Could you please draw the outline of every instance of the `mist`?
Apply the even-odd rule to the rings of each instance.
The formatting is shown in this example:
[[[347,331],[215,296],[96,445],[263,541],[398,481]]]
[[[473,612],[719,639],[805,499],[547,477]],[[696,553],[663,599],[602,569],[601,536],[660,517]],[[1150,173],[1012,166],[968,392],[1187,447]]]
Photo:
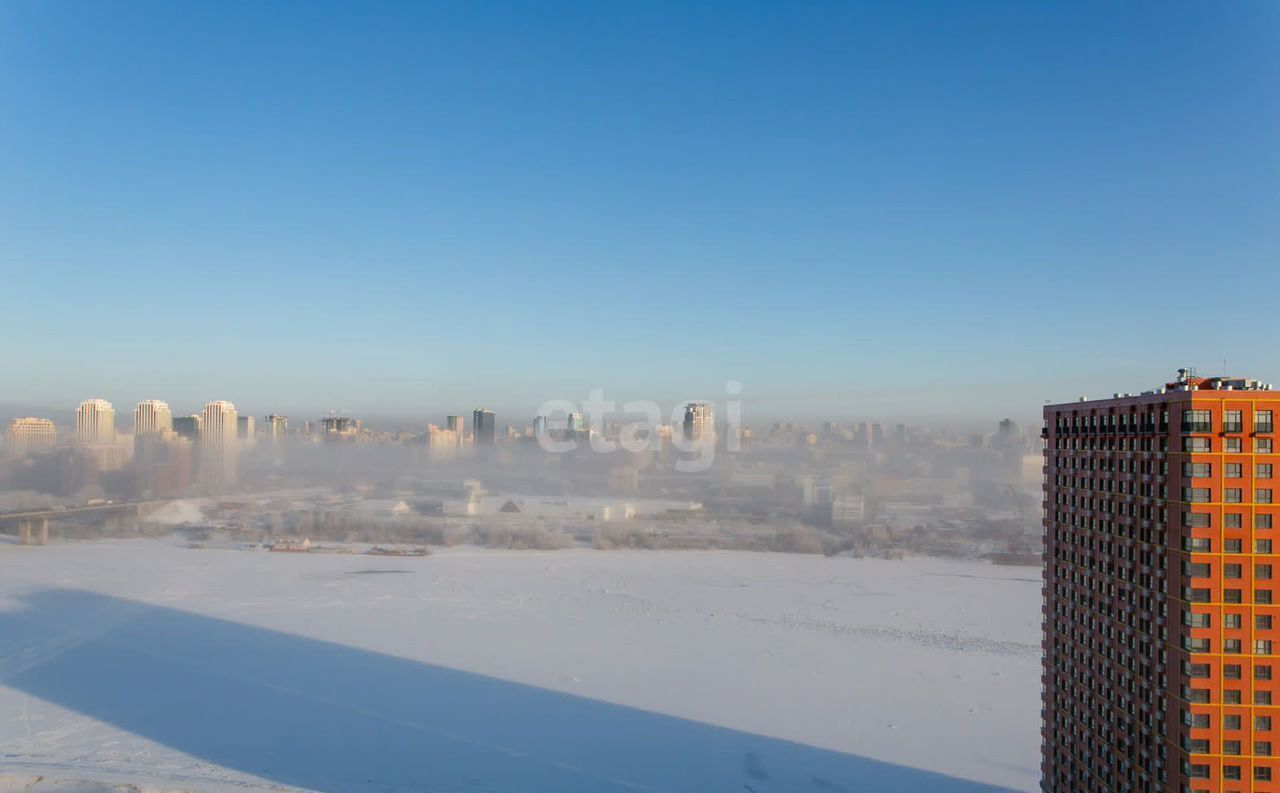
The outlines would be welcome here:
[[[25,451],[11,447],[0,467],[0,513],[138,502],[138,519],[103,522],[91,514],[54,521],[54,535],[86,537],[146,535],[176,530],[197,542],[270,544],[296,541],[437,546],[472,545],[553,549],[729,549],[884,556],[927,555],[1031,562],[1039,552],[1038,498],[1040,462],[1038,428],[1009,420],[979,429],[871,421],[745,421],[740,404],[725,402],[706,437],[690,440],[693,429],[679,422],[681,407],[648,426],[634,413],[578,414],[574,428],[564,411],[523,423],[495,415],[492,441],[477,438],[473,415],[459,416],[457,423],[373,424],[346,414],[285,419],[273,434],[269,417],[257,417],[252,428],[242,418],[234,441],[212,438],[196,429],[151,436],[118,432],[110,443],[83,441],[75,426],[58,426],[58,439],[47,447]],[[235,462],[215,472],[205,446],[226,443]]]

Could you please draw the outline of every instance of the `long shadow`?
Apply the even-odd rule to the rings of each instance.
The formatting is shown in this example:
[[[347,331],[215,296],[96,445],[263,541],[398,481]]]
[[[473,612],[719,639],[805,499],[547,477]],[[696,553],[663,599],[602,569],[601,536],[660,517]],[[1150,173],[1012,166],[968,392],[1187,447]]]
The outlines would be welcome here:
[[[337,793],[396,791],[503,791],[509,793],[565,793],[753,791],[757,793],[869,791],[990,792],[999,788],[900,766],[260,628],[77,590],[58,589],[32,593],[14,611],[0,612],[0,683],[212,763],[287,785]]]

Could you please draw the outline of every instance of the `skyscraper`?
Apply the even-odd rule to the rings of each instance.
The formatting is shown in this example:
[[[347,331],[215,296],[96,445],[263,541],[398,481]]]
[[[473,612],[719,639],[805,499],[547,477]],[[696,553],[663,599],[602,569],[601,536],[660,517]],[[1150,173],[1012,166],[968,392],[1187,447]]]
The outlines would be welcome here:
[[[334,441],[353,441],[358,438],[362,425],[359,419],[344,416],[328,415],[321,419],[322,434],[325,440]]]
[[[111,403],[102,399],[91,399],[80,403],[76,417],[77,439],[80,443],[90,445],[106,445],[115,443],[115,412]]]
[[[1280,393],[1254,380],[1198,377],[1182,369],[1177,380],[1142,394],[1045,406],[1045,428],[1042,744],[1043,790],[1082,793],[1122,791],[1277,791],[1280,777],[1280,603],[1273,583],[1280,559],[1275,542],[1274,416],[1280,409]]]
[[[235,483],[237,476],[237,446],[238,416],[234,404],[226,401],[214,401],[205,404],[201,425],[199,442],[200,448],[200,479],[205,485],[220,486]]]
[[[451,429],[438,427],[431,423],[427,428],[427,435],[426,439],[429,458],[436,462],[452,460],[456,456],[461,445],[461,439],[457,433]]]
[[[286,437],[288,426],[288,416],[272,414],[265,418],[267,434],[273,443],[280,442]]]
[[[175,417],[172,421],[174,431],[179,435],[193,441],[198,440],[204,420],[203,414],[191,414],[186,416]]]
[[[476,446],[495,444],[496,431],[495,414],[490,410],[482,408],[473,411],[473,430]]]
[[[251,445],[256,441],[256,426],[255,417],[251,415],[246,415],[237,417],[237,438],[242,446]]]
[[[186,418],[191,427],[191,436],[182,435],[175,431],[175,421],[170,407],[166,402],[152,399],[136,403],[134,414],[134,464],[139,492],[148,497],[183,493],[191,484],[192,457],[196,423],[190,416]]]
[[[1004,444],[1009,444],[1017,442],[1018,438],[1018,425],[1011,419],[1007,418],[1000,421],[998,425],[997,439]]]
[[[173,429],[173,418],[171,408],[166,402],[154,399],[137,402],[134,413],[134,430],[135,438],[140,439],[149,436],[160,435]]]
[[[700,402],[690,402],[685,407],[683,426],[684,437],[689,441],[708,442],[714,443],[715,437],[714,408],[710,403]]]
[[[21,457],[34,453],[51,449],[56,445],[57,435],[56,427],[51,420],[32,417],[12,419],[8,428],[7,439],[10,454],[15,457]]]

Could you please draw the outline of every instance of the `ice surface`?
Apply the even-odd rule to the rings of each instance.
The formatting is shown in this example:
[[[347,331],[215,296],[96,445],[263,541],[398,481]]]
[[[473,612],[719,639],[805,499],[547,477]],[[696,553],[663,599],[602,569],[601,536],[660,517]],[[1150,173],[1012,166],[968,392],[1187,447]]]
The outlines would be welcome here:
[[[1039,585],[1035,569],[927,559],[892,561],[726,552],[519,552],[455,548],[423,559],[185,549],[175,542],[144,540],[26,547],[0,545],[0,764],[6,773],[204,792],[274,787],[363,793],[377,791],[935,791],[1034,790],[1038,781]]]
[[[144,519],[144,523],[158,524],[170,526],[180,526],[184,524],[199,524],[205,519],[199,502],[184,499],[171,501],[146,515]]]

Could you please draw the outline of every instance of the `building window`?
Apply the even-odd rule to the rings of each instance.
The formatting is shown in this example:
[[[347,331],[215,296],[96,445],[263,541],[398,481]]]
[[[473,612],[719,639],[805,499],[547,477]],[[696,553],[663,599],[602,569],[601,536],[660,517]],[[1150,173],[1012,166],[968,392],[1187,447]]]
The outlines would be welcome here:
[[[1236,680],[1241,679],[1242,675],[1241,674],[1242,670],[1240,664],[1225,664],[1223,667],[1223,678]]]
[[[1262,605],[1268,605],[1272,604],[1272,590],[1268,589],[1256,589],[1254,593],[1254,603]]]
[[[1223,568],[1223,576],[1227,579],[1238,579],[1242,577],[1242,566],[1239,564],[1226,564]],[[1209,565],[1204,566],[1209,567]]]
[[[1261,504],[1268,504],[1272,503],[1272,489],[1268,488],[1264,489],[1258,489],[1256,492],[1255,502]]]
[[[1255,615],[1255,629],[1260,630],[1268,630],[1272,629],[1273,619],[1272,615]]]
[[[1222,754],[1227,755],[1239,755],[1241,751],[1241,742],[1237,740],[1225,740],[1222,744]]]
[[[1198,778],[1205,779],[1209,778],[1210,774],[1209,766],[1206,764],[1191,764],[1189,767],[1189,776],[1193,778]]]
[[[1273,515],[1269,514],[1256,514],[1254,522],[1256,529],[1268,529],[1272,528]]]
[[[1270,691],[1264,691],[1258,691],[1254,692],[1254,705],[1261,705],[1268,706],[1272,704],[1272,695]]]
[[[1184,641],[1184,648],[1190,652],[1199,653],[1204,653],[1211,652],[1211,647],[1210,640],[1206,638],[1195,638],[1187,637]]]
[[[1269,433],[1273,432],[1272,410],[1260,410],[1254,412],[1254,432],[1263,433]]]
[[[1264,554],[1268,554],[1272,553],[1272,540],[1268,539],[1257,539],[1255,542],[1255,553]]]
[[[1272,650],[1272,640],[1256,639],[1254,643],[1254,655],[1270,655]]]
[[[1212,466],[1208,463],[1201,463],[1187,462],[1183,464],[1183,476],[1191,478],[1207,478],[1212,476]]]
[[[1242,692],[1238,689],[1224,689],[1223,694],[1223,700],[1224,704],[1242,704]]]
[[[1223,602],[1237,604],[1242,602],[1242,589],[1223,589]]]
[[[1257,680],[1272,680],[1272,667],[1269,665],[1256,665],[1254,668],[1254,678]]]
[[[1242,489],[1238,488],[1224,488],[1224,497],[1223,499],[1225,503],[1242,503]]]
[[[1197,628],[1208,628],[1212,627],[1211,618],[1211,614],[1184,611],[1184,624],[1190,627]]]
[[[1207,538],[1185,538],[1184,543],[1185,550],[1192,552],[1206,553],[1211,552],[1211,541]]]
[[[1212,432],[1212,412],[1208,410],[1185,410],[1183,413],[1181,431],[1185,433],[1207,433]]]
[[[1229,613],[1224,615],[1224,627],[1228,629],[1238,629],[1242,627],[1242,616],[1237,613]]]
[[[1210,501],[1211,497],[1211,488],[1197,488],[1183,487],[1183,501],[1194,503],[1206,503]]]
[[[1272,565],[1268,564],[1257,564],[1255,567],[1254,576],[1256,580],[1270,580],[1272,577]]]
[[[1257,781],[1272,781],[1272,770],[1270,767],[1262,766],[1255,766],[1254,771],[1254,779]]]
[[[1225,528],[1242,528],[1242,513],[1226,513],[1224,516],[1224,524]]]
[[[1242,779],[1241,768],[1239,765],[1224,765],[1222,768],[1223,774],[1223,778],[1227,780],[1238,780]]]
[[[1273,439],[1269,438],[1257,438],[1255,441],[1255,452],[1259,454],[1270,454],[1273,450]]]
[[[1223,728],[1226,730],[1237,730],[1241,729],[1241,716],[1232,714],[1234,715],[1225,715],[1223,718]]]
[[[1259,741],[1254,743],[1253,754],[1259,756],[1270,756],[1272,752],[1271,742],[1265,741]]]
[[[1191,453],[1207,453],[1211,451],[1211,442],[1209,438],[1205,437],[1185,437],[1183,440],[1183,451]]]
[[[1243,449],[1243,443],[1241,438],[1226,438],[1224,441],[1224,451],[1228,453],[1241,453]]]
[[[1222,432],[1243,432],[1243,412],[1238,410],[1232,411],[1224,411]]]
[[[1243,468],[1242,464],[1236,463],[1228,463],[1224,465],[1224,474],[1225,478],[1242,478]]]
[[[1260,463],[1255,465],[1255,478],[1260,479],[1268,479],[1272,478],[1273,467],[1272,464],[1266,463]]]
[[[1183,512],[1183,526],[1191,528],[1209,528],[1211,525],[1211,516],[1207,513]]]
[[[1229,538],[1224,540],[1224,553],[1242,553],[1242,540],[1237,538]]]

